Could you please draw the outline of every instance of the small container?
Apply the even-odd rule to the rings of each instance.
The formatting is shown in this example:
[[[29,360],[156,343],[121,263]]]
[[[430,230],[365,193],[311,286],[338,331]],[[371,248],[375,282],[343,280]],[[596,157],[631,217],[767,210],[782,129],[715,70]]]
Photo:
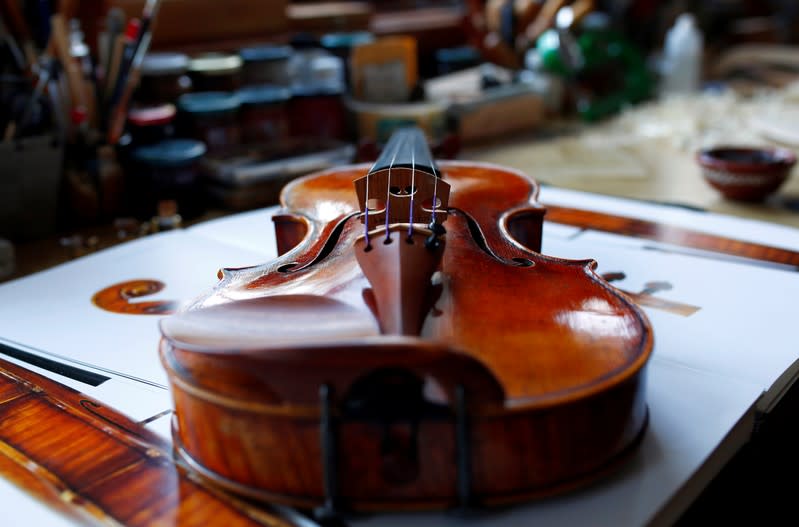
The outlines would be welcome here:
[[[190,60],[187,55],[179,53],[168,53],[151,53],[146,55],[142,62],[140,83],[136,95],[136,100],[144,104],[153,105],[167,103],[174,103],[182,95],[192,90],[192,82],[188,74]]]
[[[219,153],[239,144],[241,135],[238,117],[240,106],[240,100],[236,94],[225,92],[201,92],[183,95],[178,101],[178,108],[180,112],[180,124],[183,134],[204,141],[210,153]]]
[[[292,86],[305,86],[323,84],[339,84],[344,86],[344,65],[342,59],[321,48],[315,37],[306,36],[308,38],[296,38],[292,45],[293,53],[289,62],[289,71]]]
[[[240,49],[239,54],[243,62],[242,69],[242,85],[274,84],[286,86],[290,84],[289,61],[293,52],[291,46],[281,45],[264,45],[262,46],[251,47]]]
[[[295,54],[290,65],[290,70],[292,81],[292,88],[303,93],[319,89],[329,91],[337,91],[344,92],[346,88],[344,64],[341,58],[334,56],[323,50],[310,50],[312,51]]]
[[[702,55],[704,46],[704,38],[693,15],[689,13],[683,13],[677,19],[673,27],[668,30],[665,40],[661,68],[661,92],[665,94],[696,92],[701,86]]]
[[[236,92],[241,104],[240,117],[242,141],[249,144],[260,143],[282,143],[288,137],[288,102],[291,97],[291,91],[286,87],[271,85],[248,86]]]
[[[174,136],[174,124],[176,113],[176,107],[172,104],[167,103],[155,106],[138,107],[129,111],[128,116],[128,122],[132,143],[136,146],[152,144],[168,139]]]
[[[797,159],[793,152],[783,148],[720,146],[702,150],[697,155],[697,161],[702,169],[704,179],[727,199],[742,201],[760,201],[776,191],[787,179]]]
[[[318,138],[325,139],[346,140],[350,139],[347,110],[343,98],[343,86],[321,85],[295,85],[292,89],[292,98],[289,105],[289,132],[292,137],[303,138]]]
[[[320,39],[320,43],[323,48],[333,55],[339,57],[343,62],[345,81],[349,87],[350,85],[349,59],[352,49],[358,45],[371,43],[375,40],[375,36],[371,32],[365,31],[356,31],[352,32],[331,33],[323,35]]]
[[[190,62],[189,69],[194,91],[198,92],[209,91],[234,91],[241,87],[242,58],[237,54],[210,53],[193,58]]]
[[[182,228],[182,217],[178,212],[178,205],[176,201],[171,199],[158,201],[157,208],[157,215],[151,219],[149,228],[150,232],[163,232]]]
[[[185,139],[173,139],[135,148],[132,153],[133,169],[128,175],[127,187],[129,196],[132,201],[131,208],[135,215],[141,219],[147,220],[158,214],[158,203],[167,200],[174,200],[184,218],[196,217],[204,212],[205,204],[198,187],[201,161],[206,153],[206,146],[200,141]]]

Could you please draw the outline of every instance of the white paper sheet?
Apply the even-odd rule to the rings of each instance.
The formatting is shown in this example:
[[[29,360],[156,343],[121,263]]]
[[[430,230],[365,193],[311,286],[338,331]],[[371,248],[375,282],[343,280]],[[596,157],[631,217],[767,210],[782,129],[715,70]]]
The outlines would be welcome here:
[[[156,351],[160,335],[157,324],[159,315],[136,316],[113,313],[99,309],[91,303],[92,296],[100,290],[119,282],[136,279],[151,279],[163,282],[166,286],[163,291],[140,300],[174,300],[185,303],[209,289],[217,282],[217,272],[219,268],[254,265],[272,256],[262,252],[249,250],[197,236],[188,231],[173,231],[138,240],[90,255],[46,271],[0,286],[0,337],[52,354],[162,386],[167,384],[166,375],[157,359]]]
[[[650,430],[631,464],[611,479],[576,493],[463,521],[483,525],[642,525],[656,517],[711,456],[723,446],[733,451],[740,446],[724,438],[752,409],[799,355],[790,337],[792,300],[799,291],[799,273],[644,249],[642,240],[547,224],[544,233],[544,253],[573,258],[595,258],[601,271],[623,271],[627,277],[615,285],[636,292],[651,280],[669,280],[673,289],[656,293],[658,297],[701,307],[689,318],[645,307],[655,330],[655,355],[649,366],[648,400],[651,411]],[[33,368],[108,403],[137,420],[150,418],[170,403],[165,375],[157,359],[158,316],[132,316],[105,312],[90,304],[92,294],[116,282],[138,278],[157,279],[168,285],[161,293],[145,299],[191,300],[215,285],[217,268],[259,264],[276,255],[270,208],[208,222],[185,230],[151,236],[0,286],[0,337],[35,352],[109,375],[110,380],[95,388]],[[596,196],[546,187],[542,192],[542,201],[664,221],[689,228],[700,226],[708,232],[786,247],[799,247],[799,232],[793,229],[686,210]],[[405,516],[382,516],[355,522],[364,525],[450,524],[446,514]],[[168,415],[147,426],[168,437]],[[17,490],[0,487],[0,500],[16,499]],[[39,505],[32,500],[20,500],[20,510]]]

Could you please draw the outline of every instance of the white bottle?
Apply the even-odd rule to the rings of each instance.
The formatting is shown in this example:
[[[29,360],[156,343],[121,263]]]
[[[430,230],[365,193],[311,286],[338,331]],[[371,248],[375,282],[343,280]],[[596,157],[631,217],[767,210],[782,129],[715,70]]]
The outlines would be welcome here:
[[[684,13],[679,16],[666,35],[661,66],[661,94],[694,92],[700,88],[701,79],[703,44],[703,36],[698,27],[694,16],[688,13]]]

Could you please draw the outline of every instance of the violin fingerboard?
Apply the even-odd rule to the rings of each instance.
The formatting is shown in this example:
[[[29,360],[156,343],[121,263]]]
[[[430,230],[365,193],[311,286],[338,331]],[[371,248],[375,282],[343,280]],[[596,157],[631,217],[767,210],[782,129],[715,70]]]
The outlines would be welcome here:
[[[403,167],[426,172],[440,177],[440,172],[436,166],[426,138],[421,130],[417,127],[401,128],[394,132],[370,171],[372,173],[390,168]]]

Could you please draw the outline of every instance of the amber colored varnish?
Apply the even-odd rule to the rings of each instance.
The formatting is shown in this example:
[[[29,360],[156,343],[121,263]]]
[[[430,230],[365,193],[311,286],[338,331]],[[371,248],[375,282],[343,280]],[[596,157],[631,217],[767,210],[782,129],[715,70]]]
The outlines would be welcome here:
[[[292,524],[267,510],[248,505],[191,477],[174,461],[171,445],[118,412],[72,389],[0,359],[0,474],[51,507],[83,524],[140,526],[163,525],[208,525],[212,523],[229,527],[264,525],[284,527]]]
[[[791,266],[799,268],[799,252],[776,247],[729,238],[657,222],[587,210],[550,205],[546,205],[546,220],[554,222],[578,227],[651,240],[663,243],[692,248]]]
[[[329,466],[325,461],[319,388],[328,387],[336,430],[334,494],[347,508],[364,510],[453,507],[465,499],[484,506],[552,495],[596,478],[633,451],[647,425],[645,368],[655,341],[646,315],[626,296],[595,273],[596,262],[559,259],[539,253],[544,209],[535,202],[539,187],[522,173],[494,165],[444,161],[438,164],[450,188],[443,253],[434,276],[427,278],[409,247],[384,252],[383,258],[410,259],[418,274],[390,262],[363,263],[365,225],[353,214],[360,209],[353,186],[370,168],[362,165],[331,170],[296,179],[283,190],[278,228],[289,226],[288,232],[278,232],[282,254],[277,259],[252,268],[224,271],[219,285],[186,310],[162,321],[161,360],[169,375],[177,417],[173,435],[183,457],[204,477],[252,497],[307,507],[318,506],[331,497],[325,488]],[[356,387],[380,372],[397,370],[428,380],[436,396],[431,401],[447,409],[445,418],[358,418],[346,411]],[[375,225],[372,244],[383,243],[388,231],[394,244],[420,244],[416,237],[397,237],[404,223],[423,230],[426,223],[394,219],[391,229]],[[466,395],[468,467],[459,466],[457,410],[458,392]],[[422,324],[394,324],[387,315],[396,300],[408,308],[427,303]]]

